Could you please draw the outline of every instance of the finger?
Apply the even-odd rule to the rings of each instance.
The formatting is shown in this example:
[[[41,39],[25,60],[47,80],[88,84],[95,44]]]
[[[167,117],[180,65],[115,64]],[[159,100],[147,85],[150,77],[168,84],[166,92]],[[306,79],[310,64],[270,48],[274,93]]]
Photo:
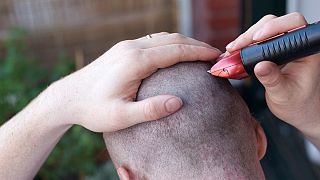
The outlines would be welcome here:
[[[220,56],[216,59],[209,61],[213,64],[214,64],[222,60],[226,57],[230,55],[231,54],[227,51],[224,53],[220,54]]]
[[[151,35],[152,38],[147,39],[147,38],[140,39],[136,42],[140,44],[140,48],[144,48],[143,49],[156,47],[173,44],[185,44],[201,46],[215,49],[215,48],[206,43],[190,38],[178,33],[175,33],[171,34],[161,35],[157,36]]]
[[[259,41],[263,40],[282,33],[287,32],[292,29],[300,27],[307,24],[307,22],[303,15],[302,15],[299,13],[292,13],[269,21],[263,25],[263,26],[260,30],[256,32],[253,38],[254,40]]]
[[[127,124],[129,126],[147,121],[156,120],[167,116],[175,112],[181,108],[183,104],[182,100],[179,98],[175,96],[167,95],[161,95],[149,98],[148,98],[144,100],[136,102],[130,102],[128,103],[126,108],[128,109],[127,111],[128,115]]]
[[[277,99],[281,98],[285,98],[285,93],[287,93],[286,88],[286,84],[284,76],[281,73],[280,69],[275,63],[268,61],[264,61],[257,64],[254,69],[255,75],[265,88],[267,94],[272,98]]]
[[[274,16],[275,15],[266,15],[255,24],[249,28],[246,32],[241,35],[234,41],[228,44],[226,48],[228,50],[226,51],[232,52],[234,51],[242,48],[245,47],[254,42],[253,39],[254,34],[260,29],[261,29],[264,24],[269,21],[278,17]]]
[[[214,49],[198,46],[192,45],[176,44],[168,45],[141,50],[142,55],[139,60],[139,64],[133,62],[132,66],[138,66],[137,69],[139,69],[142,75],[149,75],[148,71],[155,71],[160,68],[165,68],[180,62],[191,61],[208,61],[216,59],[220,54],[221,52]],[[145,78],[145,76],[139,78]]]

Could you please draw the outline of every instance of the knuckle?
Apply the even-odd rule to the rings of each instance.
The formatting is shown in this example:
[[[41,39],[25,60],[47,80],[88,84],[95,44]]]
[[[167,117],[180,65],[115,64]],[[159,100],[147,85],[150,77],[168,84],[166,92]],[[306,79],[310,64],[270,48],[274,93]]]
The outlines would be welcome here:
[[[262,18],[265,19],[273,19],[278,17],[272,14],[267,14],[269,15],[266,15]]]
[[[171,33],[165,32],[161,32],[158,34],[163,35],[169,35]]]
[[[177,33],[173,33],[172,36],[177,42],[179,42],[183,41],[186,37],[181,34]]]
[[[269,77],[269,79],[266,79],[264,83],[265,86],[269,87],[273,87],[277,86],[280,82],[281,81],[280,77],[275,76],[271,77],[273,76]]]
[[[305,18],[301,13],[297,12],[294,12],[291,14],[294,19],[298,22],[306,22]]]
[[[125,40],[123,41],[122,41],[116,44],[115,46],[120,49],[130,49],[134,47],[133,42],[133,40]]]
[[[148,120],[154,120],[160,118],[160,116],[157,110],[157,109],[152,101],[149,101],[145,103],[143,108],[144,118]]]

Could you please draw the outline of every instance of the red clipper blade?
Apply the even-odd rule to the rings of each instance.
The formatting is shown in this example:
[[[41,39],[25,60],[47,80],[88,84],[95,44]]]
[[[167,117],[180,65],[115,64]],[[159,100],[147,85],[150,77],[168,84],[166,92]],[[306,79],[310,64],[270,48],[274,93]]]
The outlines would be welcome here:
[[[241,59],[240,55],[240,51],[237,51],[227,56],[217,60],[218,62],[211,68],[210,73],[214,76],[225,78],[236,79],[242,79],[248,77],[248,73],[246,72]]]

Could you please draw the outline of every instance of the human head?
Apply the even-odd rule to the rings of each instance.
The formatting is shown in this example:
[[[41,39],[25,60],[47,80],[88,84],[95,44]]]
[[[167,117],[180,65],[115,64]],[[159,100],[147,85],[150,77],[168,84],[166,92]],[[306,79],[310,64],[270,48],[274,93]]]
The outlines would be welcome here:
[[[160,94],[171,94],[182,98],[184,105],[178,112],[161,120],[144,123],[116,132],[104,134],[106,145],[112,159],[122,179],[264,179],[263,173],[259,161],[263,157],[266,147],[266,140],[262,129],[252,118],[247,106],[239,95],[226,80],[210,76],[206,71],[211,64],[196,62],[192,63],[181,63],[166,69],[162,69],[143,81],[137,96],[137,101]]]

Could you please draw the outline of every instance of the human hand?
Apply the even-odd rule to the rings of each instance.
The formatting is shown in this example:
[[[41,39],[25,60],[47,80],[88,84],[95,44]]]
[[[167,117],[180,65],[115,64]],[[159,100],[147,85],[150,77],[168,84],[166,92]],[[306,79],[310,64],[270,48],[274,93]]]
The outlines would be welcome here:
[[[261,62],[256,65],[254,70],[257,78],[264,86],[266,91],[265,95],[268,106],[274,115],[286,122],[294,126],[312,138],[320,138],[320,70],[320,54],[304,58],[303,58],[280,67],[273,63],[268,61]],[[305,19],[300,13],[293,13],[281,17],[277,17],[272,15],[267,15],[232,42],[226,47],[227,51],[230,52],[240,49],[254,42],[260,41],[290,30],[307,24]]]
[[[159,119],[175,112],[182,106],[182,100],[178,97],[170,95],[162,95],[135,102],[137,92],[142,80],[155,72],[160,68],[165,68],[179,62],[200,60],[205,61],[213,60],[219,56],[220,52],[207,44],[178,34],[159,33],[151,35],[153,37],[149,39],[145,37],[134,40],[123,41],[117,44],[96,60],[87,66],[80,70],[55,83],[55,85],[62,95],[59,101],[62,105],[61,113],[70,124],[79,124],[90,130],[97,132],[107,132],[114,131],[128,127],[141,122]]]

